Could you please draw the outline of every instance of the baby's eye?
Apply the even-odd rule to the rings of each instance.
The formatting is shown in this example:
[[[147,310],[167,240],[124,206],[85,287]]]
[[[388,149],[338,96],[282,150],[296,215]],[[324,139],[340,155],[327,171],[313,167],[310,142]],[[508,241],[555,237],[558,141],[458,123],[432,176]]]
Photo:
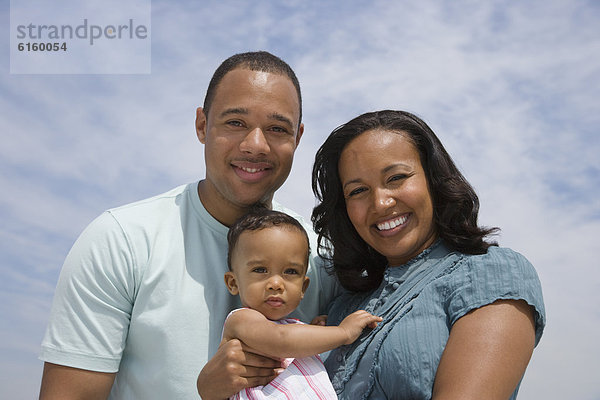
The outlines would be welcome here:
[[[252,269],[252,272],[259,273],[266,273],[267,271],[265,267],[257,267]]]
[[[293,275],[297,275],[301,273],[296,269],[292,268],[289,268],[285,270],[285,273],[288,274]]]

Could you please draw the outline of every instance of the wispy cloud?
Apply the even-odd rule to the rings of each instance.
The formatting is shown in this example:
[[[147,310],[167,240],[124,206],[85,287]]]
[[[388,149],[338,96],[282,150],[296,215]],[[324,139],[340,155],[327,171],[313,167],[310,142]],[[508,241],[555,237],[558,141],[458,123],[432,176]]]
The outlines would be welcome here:
[[[82,228],[102,210],[157,193],[204,176],[203,150],[194,133],[195,108],[200,105],[211,73],[225,57],[242,50],[267,49],[293,64],[303,86],[305,131],[290,178],[276,197],[308,217],[314,202],[310,187],[310,172],[315,151],[332,129],[362,112],[385,108],[407,109],[423,117],[437,133],[482,198],[481,223],[502,227],[501,243],[525,254],[537,266],[545,291],[549,326],[528,370],[520,399],[599,398],[594,365],[600,354],[595,335],[600,329],[600,316],[595,309],[600,280],[593,241],[600,231],[600,167],[597,128],[600,124],[600,40],[600,7],[592,1],[553,1],[540,3],[470,2],[357,2],[286,1],[152,2],[152,75],[9,75],[7,62],[0,77],[2,132],[0,185],[6,190],[0,202],[0,248],[4,261],[0,267],[0,313],[3,324],[0,370],[40,378],[36,354],[45,326],[51,294],[66,252]],[[1,385],[0,397],[32,398],[36,385],[12,385],[16,377]],[[8,38],[0,46],[8,55]],[[559,383],[565,380],[572,383],[565,389]]]

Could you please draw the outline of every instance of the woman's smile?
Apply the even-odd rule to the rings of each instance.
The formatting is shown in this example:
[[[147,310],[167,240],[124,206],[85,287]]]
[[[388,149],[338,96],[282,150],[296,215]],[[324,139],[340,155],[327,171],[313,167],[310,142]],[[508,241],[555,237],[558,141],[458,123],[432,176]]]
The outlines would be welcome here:
[[[374,249],[387,258],[389,264],[393,266],[404,264],[435,242],[436,236],[433,220],[433,207],[426,176],[421,164],[419,154],[411,141],[403,133],[376,129],[364,132],[348,143],[341,153],[338,168],[345,199],[348,216],[358,234]]]
[[[386,221],[382,222],[376,224],[376,228],[380,231],[388,231],[393,229],[397,227],[404,226],[409,218],[409,214],[408,213],[398,217],[395,217]]]

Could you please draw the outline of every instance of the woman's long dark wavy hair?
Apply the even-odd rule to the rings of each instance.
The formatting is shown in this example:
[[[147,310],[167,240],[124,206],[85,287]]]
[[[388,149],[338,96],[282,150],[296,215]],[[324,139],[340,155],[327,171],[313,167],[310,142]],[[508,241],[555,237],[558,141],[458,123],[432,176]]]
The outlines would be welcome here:
[[[318,251],[321,256],[333,262],[333,270],[344,288],[353,291],[369,291],[379,286],[388,260],[366,243],[358,234],[348,217],[338,167],[340,157],[343,150],[352,140],[367,131],[377,129],[401,133],[411,140],[418,152],[426,176],[433,205],[433,219],[437,234],[449,248],[468,254],[485,254],[490,246],[498,243],[485,241],[486,236],[496,233],[498,228],[479,227],[477,223],[479,207],[479,200],[474,190],[458,169],[436,135],[424,121],[409,112],[385,110],[361,115],[335,129],[317,152],[312,175],[312,189],[320,203],[313,209],[312,220],[318,239]]]

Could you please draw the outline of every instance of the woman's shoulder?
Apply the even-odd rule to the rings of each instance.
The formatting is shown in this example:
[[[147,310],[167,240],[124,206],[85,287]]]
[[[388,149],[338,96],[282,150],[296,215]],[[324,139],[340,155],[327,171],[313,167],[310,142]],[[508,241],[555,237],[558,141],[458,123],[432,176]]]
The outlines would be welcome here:
[[[490,246],[485,254],[469,255],[464,255],[460,267],[456,269],[453,278],[459,286],[462,279],[472,286],[474,291],[480,290],[484,292],[509,292],[522,289],[524,287],[539,287],[540,283],[536,270],[530,261],[520,253],[509,248],[493,246]]]
[[[508,300],[524,300],[536,310],[536,330],[538,341],[545,324],[545,310],[540,280],[534,267],[523,255],[509,248],[493,246],[485,254],[477,255],[464,255],[463,262],[450,276],[447,288],[448,309],[451,316],[452,323],[470,310],[489,304],[501,299]]]
[[[507,247],[490,246],[485,254],[464,255],[464,268],[462,268],[464,273],[487,276],[490,275],[504,278],[505,279],[510,277],[521,278],[530,276],[537,278],[536,270],[530,261],[520,253]]]

